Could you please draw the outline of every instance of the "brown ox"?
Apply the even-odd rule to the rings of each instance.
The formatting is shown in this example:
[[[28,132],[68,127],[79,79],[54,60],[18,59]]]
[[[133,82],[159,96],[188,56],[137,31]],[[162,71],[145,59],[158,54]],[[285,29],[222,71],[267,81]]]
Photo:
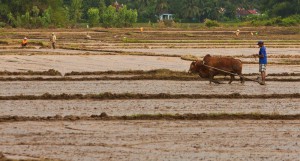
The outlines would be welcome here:
[[[189,72],[196,73],[198,73],[201,78],[209,78],[210,84],[211,82],[218,83],[219,85],[219,81],[214,80],[214,76],[219,75],[230,75],[231,79],[230,78],[229,84],[234,80],[234,76],[237,75],[240,77],[240,80],[243,85],[244,81],[244,78],[242,74],[242,63],[239,59],[235,59],[231,57],[216,57],[210,56],[208,53],[203,59],[203,61],[197,60],[198,61],[193,61],[190,66]]]

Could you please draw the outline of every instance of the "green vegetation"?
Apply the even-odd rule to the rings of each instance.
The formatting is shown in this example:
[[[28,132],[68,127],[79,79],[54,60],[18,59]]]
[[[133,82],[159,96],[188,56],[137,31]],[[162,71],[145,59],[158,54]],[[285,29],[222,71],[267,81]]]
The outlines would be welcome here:
[[[300,93],[288,94],[270,94],[254,95],[242,94],[238,93],[226,94],[175,94],[163,93],[155,94],[125,93],[121,93],[119,94],[107,92],[106,93],[94,94],[85,94],[87,95],[79,94],[65,94],[65,93],[57,95],[53,94],[46,93],[42,95],[24,95],[4,96],[0,96],[0,100],[70,100],[81,99],[102,100],[127,99],[271,99],[271,98],[275,99],[295,98],[299,99],[300,97]]]
[[[99,22],[100,17],[99,14],[99,9],[95,8],[90,8],[88,11],[88,15],[89,25],[92,27],[97,26]]]
[[[121,8],[117,11],[116,10],[113,6],[109,6],[103,13],[102,16],[103,26],[106,27],[131,27],[137,20],[137,11],[135,10],[128,10],[126,6],[125,6]]]
[[[270,18],[269,16],[265,15],[252,15],[254,16],[250,16],[245,19],[246,22],[245,23],[246,25],[257,26],[294,26],[300,24],[300,15],[294,15],[287,17],[283,18],[279,16],[279,17]]]
[[[113,5],[112,1],[96,0],[85,1],[81,0],[37,0],[33,1],[29,0],[12,0],[14,1],[6,0],[0,0],[0,27],[10,26],[14,27],[23,28],[35,28],[48,27],[52,28],[67,27],[75,27],[81,23],[88,23],[92,27],[98,27],[100,22],[104,27],[129,27],[137,21],[137,11],[133,9],[127,9],[126,5]]]
[[[14,72],[4,71],[0,71],[0,76],[18,75],[37,75],[52,76],[62,76],[62,74],[60,72],[53,69],[49,69],[48,71],[31,71],[31,70],[24,72]]]
[[[34,121],[74,121],[93,120],[98,121],[105,120],[103,121],[114,120],[112,121],[121,120],[300,120],[300,114],[288,115],[283,115],[276,113],[269,114],[253,113],[210,113],[190,114],[192,113],[182,114],[142,114],[118,116],[111,116],[103,112],[99,115],[83,116],[69,115],[63,116],[59,115],[43,117],[28,116],[30,117],[22,116],[4,116],[0,118],[0,122],[11,122]],[[51,161],[51,159],[47,159],[44,161]],[[4,156],[3,159],[5,161],[6,158]],[[28,160],[23,160],[26,161]],[[45,160],[40,160],[43,161]]]
[[[145,71],[141,70],[137,70],[119,71],[108,71],[90,72],[74,72],[66,73],[65,76],[69,76],[88,75],[167,75],[165,74],[170,75],[189,75],[186,72],[174,71],[167,69],[156,69],[154,70]]]
[[[207,19],[204,21],[205,25],[205,26],[210,27],[219,27],[220,26],[218,22],[213,20]]]
[[[62,27],[69,27],[86,26],[82,24],[88,23],[92,26],[102,25],[104,27],[131,27],[136,22],[140,22],[148,23],[150,27],[156,23],[160,14],[165,13],[170,13],[174,15],[174,21],[170,20],[158,24],[158,26],[175,27],[182,26],[178,24],[187,22],[192,23],[201,23],[208,19],[205,23],[206,27],[222,26],[222,22],[235,22],[240,24],[255,26],[290,26],[300,24],[299,16],[300,0],[294,0],[285,1],[279,0],[191,0],[137,0],[133,1],[123,0],[119,0],[117,4],[114,0],[44,0],[0,0],[0,27],[10,26],[14,27],[31,28],[49,27],[53,28]],[[247,11],[258,11],[258,14]],[[242,10],[246,13],[237,12]]]

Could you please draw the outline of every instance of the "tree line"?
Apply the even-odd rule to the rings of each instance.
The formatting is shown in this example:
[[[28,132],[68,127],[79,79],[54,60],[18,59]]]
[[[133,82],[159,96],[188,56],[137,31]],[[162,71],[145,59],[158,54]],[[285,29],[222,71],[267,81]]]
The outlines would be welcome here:
[[[105,27],[129,27],[136,22],[157,22],[159,14],[166,13],[174,14],[175,21],[182,22],[202,22],[206,19],[221,21],[233,21],[237,20],[236,12],[238,8],[243,9],[256,9],[263,14],[265,19],[280,17],[284,18],[290,16],[299,14],[300,0],[291,0],[287,1],[279,0],[118,0],[118,6],[115,5],[115,0],[0,0],[0,26],[9,25],[15,27],[35,28],[40,27],[58,27],[75,26],[81,23],[89,23],[90,26],[97,26],[100,24]]]
[[[2,26],[9,25],[13,27],[35,28],[44,27],[65,27],[69,26],[73,27],[81,23],[88,23],[91,27],[99,25],[100,22],[103,27],[129,27],[137,21],[137,10],[133,9],[129,9],[126,5],[122,5],[115,6],[115,3],[111,0],[87,0],[89,1],[81,0],[0,0],[0,27]]]

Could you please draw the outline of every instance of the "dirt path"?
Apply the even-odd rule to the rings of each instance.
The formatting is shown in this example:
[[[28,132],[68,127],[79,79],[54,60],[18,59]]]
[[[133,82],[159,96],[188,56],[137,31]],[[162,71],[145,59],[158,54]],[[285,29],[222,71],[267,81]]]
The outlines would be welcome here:
[[[206,113],[242,113],[281,114],[300,114],[300,106],[299,108],[300,100],[298,99],[225,99],[219,99],[215,100],[211,99],[182,99],[160,100],[150,100],[106,100],[102,101],[84,100],[58,100],[54,101],[42,100],[20,100],[16,101],[8,100],[4,100],[0,101],[0,108],[1,110],[0,115],[25,116],[52,116],[59,115],[64,116],[68,115],[83,116],[90,116],[96,114],[100,115],[103,112],[113,116],[117,116],[141,114],[159,114],[157,113],[165,114]]]
[[[253,160],[262,160],[267,158],[271,160],[297,160],[300,154],[299,147],[300,142],[299,137],[299,121],[244,121],[239,120],[235,121],[133,121],[102,121],[97,122],[91,121],[65,122],[32,122],[2,123],[0,126],[0,149],[4,154],[28,156],[37,158],[44,157],[75,161],[80,160],[167,160],[242,160],[246,158]]]
[[[211,85],[205,81],[163,81],[144,80],[140,81],[86,81],[74,82],[70,81],[58,82],[52,82],[46,81],[42,82],[38,81],[20,82],[0,82],[0,96],[27,95],[41,95],[45,93],[56,94],[60,94],[64,93],[69,94],[97,94],[106,92],[117,93],[130,93],[153,94],[163,93],[178,94],[229,94],[236,93],[253,95],[270,94],[287,94],[300,93],[300,82],[267,82],[267,86],[262,86],[257,83],[253,82],[246,82],[244,86],[239,82],[235,82],[231,85],[225,84],[218,85],[212,84]]]

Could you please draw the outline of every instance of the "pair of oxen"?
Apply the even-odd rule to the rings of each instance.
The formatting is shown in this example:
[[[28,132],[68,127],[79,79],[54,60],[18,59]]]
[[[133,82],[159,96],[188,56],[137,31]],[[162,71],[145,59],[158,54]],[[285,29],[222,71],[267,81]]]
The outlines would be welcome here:
[[[214,76],[219,75],[230,75],[230,79],[229,84],[231,84],[235,77],[235,76],[239,76],[240,78],[241,83],[244,84],[245,80],[245,79],[242,73],[242,64],[241,60],[232,58],[233,57],[224,57],[212,56],[208,54],[201,60],[193,61],[190,66],[189,73],[197,73],[202,78],[209,78],[209,83],[214,82],[212,83],[220,84],[220,82],[214,79]]]

